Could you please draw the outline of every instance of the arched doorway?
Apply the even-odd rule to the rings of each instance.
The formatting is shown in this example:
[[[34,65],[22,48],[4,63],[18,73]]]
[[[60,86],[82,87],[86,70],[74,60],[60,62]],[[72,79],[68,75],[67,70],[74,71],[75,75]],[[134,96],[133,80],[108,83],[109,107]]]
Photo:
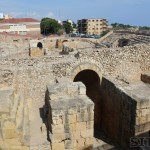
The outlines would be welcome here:
[[[95,71],[88,69],[81,71],[75,76],[74,81],[74,82],[78,82],[79,81],[83,82],[86,87],[86,93],[89,98],[93,101],[95,105],[94,114],[94,129],[95,131],[100,130],[101,126],[101,97],[102,99],[101,94],[100,81],[100,77],[99,76]]]
[[[123,47],[128,45],[129,43],[129,39],[119,39],[118,42],[118,47]]]
[[[38,42],[37,46],[40,50],[41,49],[43,48],[43,44],[40,42]]]

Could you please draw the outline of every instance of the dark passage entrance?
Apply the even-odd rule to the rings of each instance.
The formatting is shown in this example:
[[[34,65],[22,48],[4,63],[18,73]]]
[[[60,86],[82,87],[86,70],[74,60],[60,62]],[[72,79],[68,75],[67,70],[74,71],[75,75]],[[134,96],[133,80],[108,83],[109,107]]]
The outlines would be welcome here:
[[[129,43],[129,39],[119,39],[118,43],[118,47],[123,47],[128,45]]]
[[[41,42],[38,42],[37,47],[41,49],[43,48],[43,46]]]
[[[95,130],[100,130],[101,126],[100,123],[101,125],[101,97],[102,99],[101,94],[100,83],[100,79],[98,75],[95,71],[89,70],[84,70],[80,72],[76,75],[76,76],[74,80],[74,82],[78,82],[79,81],[83,82],[86,87],[86,93],[89,98],[95,103],[94,118],[94,130],[97,131]]]

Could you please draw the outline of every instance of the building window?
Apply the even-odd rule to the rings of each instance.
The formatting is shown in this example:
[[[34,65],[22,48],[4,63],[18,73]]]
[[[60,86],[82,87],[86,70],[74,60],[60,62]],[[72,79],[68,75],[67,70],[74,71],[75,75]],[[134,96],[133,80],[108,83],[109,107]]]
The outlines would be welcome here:
[[[91,21],[94,22],[94,20]]]

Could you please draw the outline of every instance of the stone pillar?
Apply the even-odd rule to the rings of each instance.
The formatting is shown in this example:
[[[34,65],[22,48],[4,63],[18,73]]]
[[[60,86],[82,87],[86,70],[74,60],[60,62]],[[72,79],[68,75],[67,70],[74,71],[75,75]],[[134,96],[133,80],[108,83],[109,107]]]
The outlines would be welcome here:
[[[67,150],[65,149],[74,150],[87,150],[92,148],[93,146],[93,135],[94,129],[93,131],[94,119],[94,104],[86,95],[86,88],[81,82],[71,83],[62,82],[57,84],[53,86],[49,86],[47,92],[46,102],[49,108],[48,119],[48,129],[50,133],[50,138],[52,150]]]

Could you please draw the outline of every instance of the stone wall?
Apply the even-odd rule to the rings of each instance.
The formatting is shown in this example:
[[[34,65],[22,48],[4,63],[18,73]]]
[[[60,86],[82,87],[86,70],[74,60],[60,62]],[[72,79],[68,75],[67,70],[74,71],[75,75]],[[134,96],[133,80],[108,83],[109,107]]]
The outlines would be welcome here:
[[[85,86],[81,83],[79,82],[75,83],[69,82],[62,82],[52,86],[48,86],[47,94],[46,99],[46,104],[49,110],[47,123],[48,129],[51,133],[49,138],[50,138],[52,150],[62,150],[66,149],[73,150],[88,150],[92,148],[93,146],[93,137],[94,131],[93,127],[94,123],[94,105],[92,101],[86,96],[86,90]]]
[[[103,100],[102,101],[102,112],[101,117],[102,115],[101,124],[101,129],[108,135],[116,142],[120,145],[124,147],[128,147],[130,144],[130,138],[133,137],[138,136],[149,131],[150,128],[149,123],[149,109],[150,105],[149,104],[149,100],[146,98],[135,95],[136,91],[138,91],[138,87],[134,92],[130,86],[126,85],[122,85],[116,81],[111,80],[113,79],[103,77],[101,85],[102,91]],[[140,86],[140,89],[145,88],[144,90],[148,92],[147,88],[144,84],[144,87]],[[137,86],[133,85],[133,89]],[[141,92],[139,91],[142,95],[143,94],[141,89]]]
[[[103,92],[102,111],[102,118],[101,127],[104,132],[112,138],[115,142],[119,143],[119,145],[127,147],[128,146],[130,137],[134,137],[135,133],[135,126],[136,106],[136,102],[126,94],[114,83],[109,79],[103,78],[102,80],[102,84],[101,84]]]

